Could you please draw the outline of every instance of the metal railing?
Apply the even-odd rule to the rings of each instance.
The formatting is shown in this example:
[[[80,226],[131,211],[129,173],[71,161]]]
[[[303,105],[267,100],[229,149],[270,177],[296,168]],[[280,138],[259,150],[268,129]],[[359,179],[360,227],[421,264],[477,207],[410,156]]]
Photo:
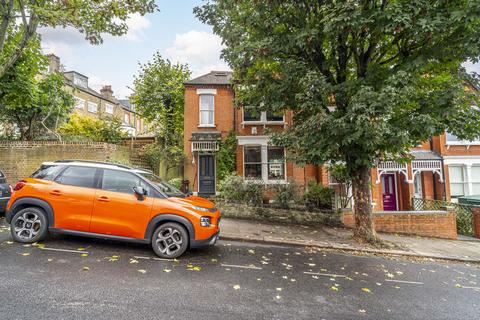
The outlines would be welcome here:
[[[218,141],[193,141],[191,145],[192,147],[192,152],[199,151],[218,151],[219,149],[219,145]]]
[[[473,217],[471,209],[471,206],[462,204],[454,203],[449,202],[441,200],[434,200],[418,198],[412,198],[412,210],[419,211],[426,211],[445,210],[446,207],[450,207],[454,209],[456,213],[457,229],[457,233],[464,235],[473,235]]]

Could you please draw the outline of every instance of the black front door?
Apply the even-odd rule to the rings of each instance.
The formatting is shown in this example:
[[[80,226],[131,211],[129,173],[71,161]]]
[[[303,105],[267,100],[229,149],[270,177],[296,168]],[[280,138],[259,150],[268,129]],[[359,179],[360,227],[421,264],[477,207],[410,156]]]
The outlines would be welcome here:
[[[215,194],[215,159],[213,155],[199,155],[199,193],[206,195],[211,195]]]

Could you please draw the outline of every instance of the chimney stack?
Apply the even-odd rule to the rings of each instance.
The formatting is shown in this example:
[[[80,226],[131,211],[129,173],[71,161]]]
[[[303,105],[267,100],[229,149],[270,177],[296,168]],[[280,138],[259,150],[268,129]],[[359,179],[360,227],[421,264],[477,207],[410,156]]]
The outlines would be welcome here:
[[[101,95],[108,99],[112,99],[113,97],[113,91],[111,85],[105,85],[100,91]]]
[[[60,60],[60,58],[54,54],[48,54],[47,56],[49,60],[49,68],[48,72],[51,73],[59,72],[61,67]]]

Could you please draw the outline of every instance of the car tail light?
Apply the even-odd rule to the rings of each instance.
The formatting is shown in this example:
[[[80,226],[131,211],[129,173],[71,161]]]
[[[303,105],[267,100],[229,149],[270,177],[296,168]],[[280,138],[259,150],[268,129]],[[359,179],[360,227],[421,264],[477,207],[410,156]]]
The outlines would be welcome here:
[[[26,182],[27,181],[22,180],[20,181],[18,181],[13,189],[13,191],[18,191],[20,190],[25,186]]]

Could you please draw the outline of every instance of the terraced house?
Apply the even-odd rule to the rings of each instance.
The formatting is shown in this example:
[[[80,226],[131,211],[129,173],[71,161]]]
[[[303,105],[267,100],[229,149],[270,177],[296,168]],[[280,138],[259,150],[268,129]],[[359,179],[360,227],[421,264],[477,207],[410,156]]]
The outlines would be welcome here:
[[[140,117],[135,111],[135,107],[127,100],[120,100],[115,98],[114,93],[111,86],[107,85],[98,92],[89,86],[89,77],[76,71],[67,71],[63,73],[66,79],[65,84],[74,97],[75,101],[75,105],[74,112],[79,114],[96,118],[110,118],[115,117],[121,120],[123,130],[130,136],[140,136],[149,134],[149,127],[145,120]],[[57,72],[61,70],[61,65],[60,58],[52,54],[48,55],[50,61],[49,72]]]
[[[185,98],[184,151],[188,158],[185,168],[185,177],[190,180],[190,189],[201,195],[211,195],[217,193],[218,181],[216,177],[216,154],[220,140],[224,139],[231,130],[235,131],[238,144],[236,155],[236,171],[246,179],[261,181],[266,184],[286,183],[292,181],[305,186],[310,180],[335,188],[337,184],[330,176],[327,167],[309,165],[301,167],[285,160],[285,150],[270,143],[266,130],[275,131],[282,131],[294,121],[290,111],[283,114],[267,112],[258,113],[248,107],[234,108],[234,92],[230,84],[232,72],[213,71],[185,83]],[[408,164],[403,164],[392,161],[381,162],[372,172],[372,198],[375,211],[400,211],[412,209],[412,198],[454,201],[460,196],[467,195],[480,194],[480,141],[460,141],[449,133],[433,137],[411,151],[412,161]],[[478,90],[471,85],[471,90]]]

